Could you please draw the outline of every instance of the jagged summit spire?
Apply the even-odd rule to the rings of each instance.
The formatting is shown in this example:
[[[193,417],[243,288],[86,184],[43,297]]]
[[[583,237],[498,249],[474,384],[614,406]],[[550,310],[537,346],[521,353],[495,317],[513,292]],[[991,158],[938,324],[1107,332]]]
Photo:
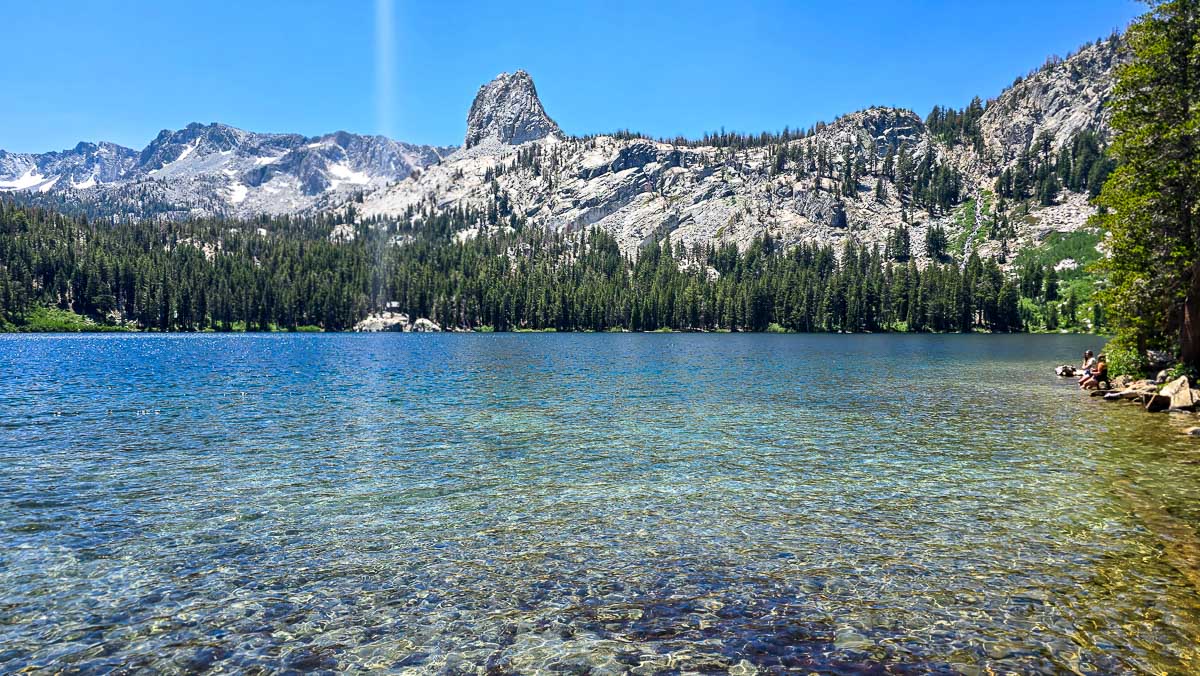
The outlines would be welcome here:
[[[523,70],[518,70],[513,73],[502,73],[490,82],[481,87],[475,98],[468,115],[464,147],[468,148],[487,143],[515,145],[551,136],[563,137],[562,133],[558,126],[546,113],[539,99],[531,76]]]

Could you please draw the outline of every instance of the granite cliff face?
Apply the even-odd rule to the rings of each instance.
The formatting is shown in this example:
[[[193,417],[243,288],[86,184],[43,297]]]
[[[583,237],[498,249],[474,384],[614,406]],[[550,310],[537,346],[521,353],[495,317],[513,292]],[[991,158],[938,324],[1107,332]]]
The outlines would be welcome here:
[[[529,74],[521,69],[511,74],[503,73],[480,88],[469,111],[464,149],[482,145],[517,145],[550,137],[562,138],[563,134],[556,123],[545,112]]]
[[[1109,134],[1104,104],[1111,90],[1113,66],[1120,60],[1118,37],[1089,45],[1065,60],[1052,60],[987,103],[979,122],[982,146],[936,134],[912,111],[879,107],[848,114],[827,125],[818,125],[801,138],[741,148],[672,143],[624,136],[565,138],[545,113],[528,74],[502,75],[482,88],[470,110],[464,148],[413,177],[369,194],[356,211],[363,217],[393,218],[466,206],[484,210],[503,201],[524,222],[561,232],[599,226],[613,234],[626,252],[633,256],[649,241],[666,237],[689,245],[728,242],[744,247],[766,232],[786,244],[805,242],[839,244],[848,238],[883,246],[893,228],[908,222],[916,257],[924,256],[924,233],[933,226],[942,226],[964,252],[998,253],[1001,243],[988,239],[982,223],[995,218],[994,182],[1045,132],[1056,151],[1084,129]],[[1014,232],[1005,246],[1018,248],[1039,241],[1050,232],[1082,228],[1092,211],[1085,195],[1063,191],[1052,206],[1024,205],[1010,219]],[[931,214],[902,199],[894,167],[900,149],[912,161],[912,174],[952,167],[958,180],[956,202]],[[488,228],[483,223],[460,234],[474,237]],[[843,174],[853,165],[854,185],[848,186]]]
[[[980,123],[988,151],[992,156],[991,168],[1011,165],[1023,149],[1045,132],[1052,137],[1054,148],[1059,148],[1077,132],[1085,129],[1096,130],[1107,136],[1109,116],[1104,106],[1114,86],[1114,68],[1122,58],[1119,39],[1100,41],[1081,50],[1065,60],[1051,59],[1043,68],[1016,82],[987,107]]]

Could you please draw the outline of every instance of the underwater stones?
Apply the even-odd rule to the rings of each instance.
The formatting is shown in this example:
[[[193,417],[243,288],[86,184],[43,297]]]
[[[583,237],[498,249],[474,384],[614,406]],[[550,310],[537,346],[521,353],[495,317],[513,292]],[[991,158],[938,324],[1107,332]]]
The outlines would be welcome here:
[[[729,668],[728,673],[732,676],[753,676],[759,672],[758,668],[748,660],[743,659]]]
[[[874,642],[862,635],[852,630],[844,630],[837,633],[834,642],[835,648],[850,650],[866,650],[875,646]]]

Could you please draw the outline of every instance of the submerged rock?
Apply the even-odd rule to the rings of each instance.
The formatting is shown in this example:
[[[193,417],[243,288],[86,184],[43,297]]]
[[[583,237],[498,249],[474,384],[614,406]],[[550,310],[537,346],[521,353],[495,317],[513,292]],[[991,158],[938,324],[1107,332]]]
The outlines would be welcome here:
[[[858,650],[865,650],[874,646],[874,642],[862,635],[852,630],[845,630],[838,633],[834,641],[834,646],[839,649]]]

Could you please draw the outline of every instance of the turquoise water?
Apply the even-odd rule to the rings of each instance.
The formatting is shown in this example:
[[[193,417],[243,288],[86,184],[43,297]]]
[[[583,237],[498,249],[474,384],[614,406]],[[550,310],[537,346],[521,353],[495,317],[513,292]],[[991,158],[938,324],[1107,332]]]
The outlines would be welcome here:
[[[1200,443],[1178,434],[1191,421],[1084,398],[1050,372],[1097,340],[1059,336],[485,335],[0,336],[0,670],[375,670],[466,673],[727,671],[923,672],[1194,672],[1200,669],[1200,599],[1195,528],[1200,524]]]

